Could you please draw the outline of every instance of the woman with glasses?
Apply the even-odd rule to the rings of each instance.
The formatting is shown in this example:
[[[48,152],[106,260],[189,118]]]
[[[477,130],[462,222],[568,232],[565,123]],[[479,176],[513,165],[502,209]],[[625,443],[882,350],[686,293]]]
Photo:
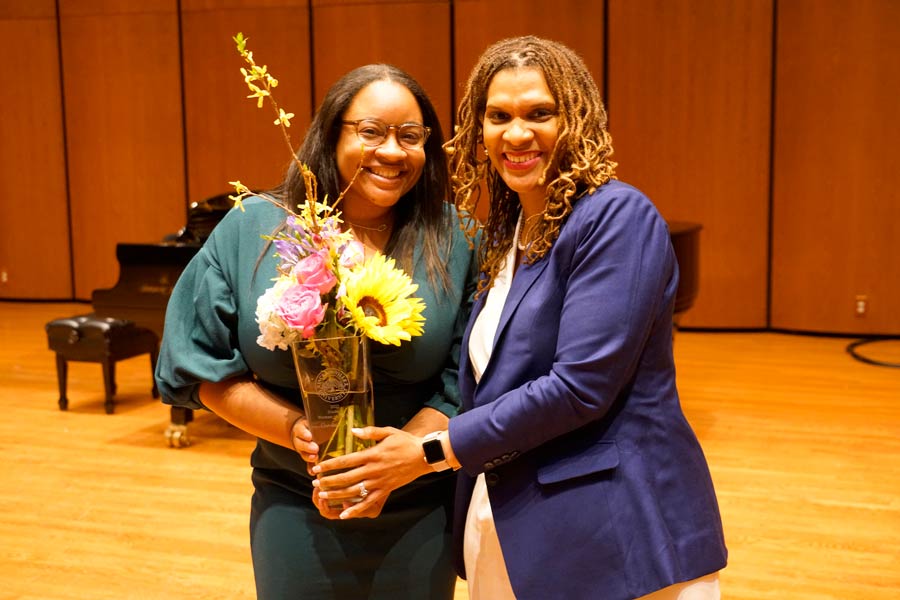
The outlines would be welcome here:
[[[277,275],[271,249],[263,238],[284,225],[286,212],[266,199],[245,199],[245,213],[229,213],[182,275],[169,302],[157,378],[165,402],[195,409],[206,408],[259,439],[251,457],[253,490],[250,521],[251,547],[258,599],[452,598],[456,579],[450,552],[450,510],[454,481],[453,474],[394,468],[392,441],[360,452],[361,466],[345,475],[354,479],[349,493],[332,496],[348,503],[365,497],[366,505],[349,521],[318,496],[310,470],[319,452],[305,419],[290,351],[270,351],[257,344],[256,302]],[[418,83],[396,67],[380,64],[358,68],[345,75],[330,89],[315,115],[296,157],[317,176],[319,199],[332,201],[345,191],[340,207],[344,226],[364,246],[366,254],[380,252],[394,258],[419,286],[416,295],[426,303],[424,334],[396,347],[371,343],[376,422],[416,439],[445,428],[459,405],[456,373],[459,343],[467,314],[472,253],[452,207],[441,130],[434,108]],[[302,173],[293,165],[279,188],[270,193],[285,207],[303,203],[306,191]]]
[[[611,140],[599,91],[583,61],[569,47],[536,37],[503,40],[485,50],[471,74],[457,114],[457,133],[447,145],[456,200],[464,216],[475,213],[479,200],[489,202],[486,222],[470,221],[470,232],[480,231],[479,268],[481,276],[460,359],[461,411],[424,451],[411,440],[405,455],[411,464],[430,460],[459,469],[455,526],[458,570],[468,580],[470,600],[632,600],[712,600],[720,597],[717,572],[725,566],[727,554],[716,496],[703,452],[680,406],[672,350],[673,306],[679,274],[666,223],[646,195],[615,179]],[[324,461],[316,469],[340,468],[349,458]],[[342,481],[339,474],[321,479],[322,486]],[[347,511],[365,511],[364,504]]]

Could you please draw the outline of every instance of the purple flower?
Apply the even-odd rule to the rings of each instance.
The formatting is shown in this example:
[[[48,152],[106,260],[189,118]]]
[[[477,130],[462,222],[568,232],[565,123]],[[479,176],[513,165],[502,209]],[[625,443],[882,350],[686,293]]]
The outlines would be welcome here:
[[[296,264],[300,258],[300,249],[295,242],[289,239],[276,239],[272,241],[277,254],[281,260],[283,265],[289,265]]]

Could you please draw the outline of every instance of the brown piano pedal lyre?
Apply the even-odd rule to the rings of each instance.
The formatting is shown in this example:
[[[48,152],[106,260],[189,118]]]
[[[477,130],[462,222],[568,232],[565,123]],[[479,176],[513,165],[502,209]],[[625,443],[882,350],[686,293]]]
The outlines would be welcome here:
[[[234,205],[226,193],[190,205],[186,226],[176,233],[168,236],[162,242],[145,244],[117,243],[116,256],[120,269],[118,281],[113,288],[93,290],[92,305],[97,316],[127,319],[155,333],[158,337],[162,338],[166,306],[177,279],[192,257],[196,254],[215,226]],[[182,447],[190,444],[187,428],[193,417],[192,410],[173,406],[170,410],[170,423],[165,432],[165,438],[171,447]]]

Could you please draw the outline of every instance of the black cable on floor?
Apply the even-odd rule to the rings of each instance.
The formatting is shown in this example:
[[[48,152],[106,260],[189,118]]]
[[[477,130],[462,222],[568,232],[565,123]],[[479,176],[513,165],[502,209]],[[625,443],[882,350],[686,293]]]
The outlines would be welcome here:
[[[900,340],[898,337],[873,337],[860,339],[850,343],[845,350],[855,359],[862,362],[873,365],[878,366],[894,368],[900,368],[900,363],[894,363],[881,361],[866,357],[857,352],[857,348],[861,346],[877,342],[888,341],[895,341]]]

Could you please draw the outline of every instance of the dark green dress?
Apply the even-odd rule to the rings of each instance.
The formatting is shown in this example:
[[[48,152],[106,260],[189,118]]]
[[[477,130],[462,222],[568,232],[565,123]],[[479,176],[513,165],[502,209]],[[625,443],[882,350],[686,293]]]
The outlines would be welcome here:
[[[332,598],[344,600],[357,598],[414,599],[452,598],[455,581],[450,555],[449,521],[454,477],[450,472],[425,476],[393,492],[378,519],[356,519],[340,522],[323,519],[311,502],[311,480],[305,464],[294,451],[259,439],[251,458],[254,493],[251,512],[251,547],[259,599]],[[198,392],[201,381],[214,382],[249,373],[290,401],[302,406],[290,351],[270,351],[257,344],[256,303],[276,275],[274,251],[260,236],[272,233],[284,219],[284,211],[259,198],[245,201],[246,212],[233,211],[225,217],[179,279],[168,305],[163,341],[156,374],[164,403],[202,410]],[[425,334],[397,347],[371,343],[376,425],[401,427],[425,405],[452,416],[459,407],[456,370],[460,341],[467,316],[472,254],[461,231],[453,227],[451,248],[446,260],[452,288],[436,292],[430,286],[417,248],[413,278],[419,286],[417,295],[425,301]]]

